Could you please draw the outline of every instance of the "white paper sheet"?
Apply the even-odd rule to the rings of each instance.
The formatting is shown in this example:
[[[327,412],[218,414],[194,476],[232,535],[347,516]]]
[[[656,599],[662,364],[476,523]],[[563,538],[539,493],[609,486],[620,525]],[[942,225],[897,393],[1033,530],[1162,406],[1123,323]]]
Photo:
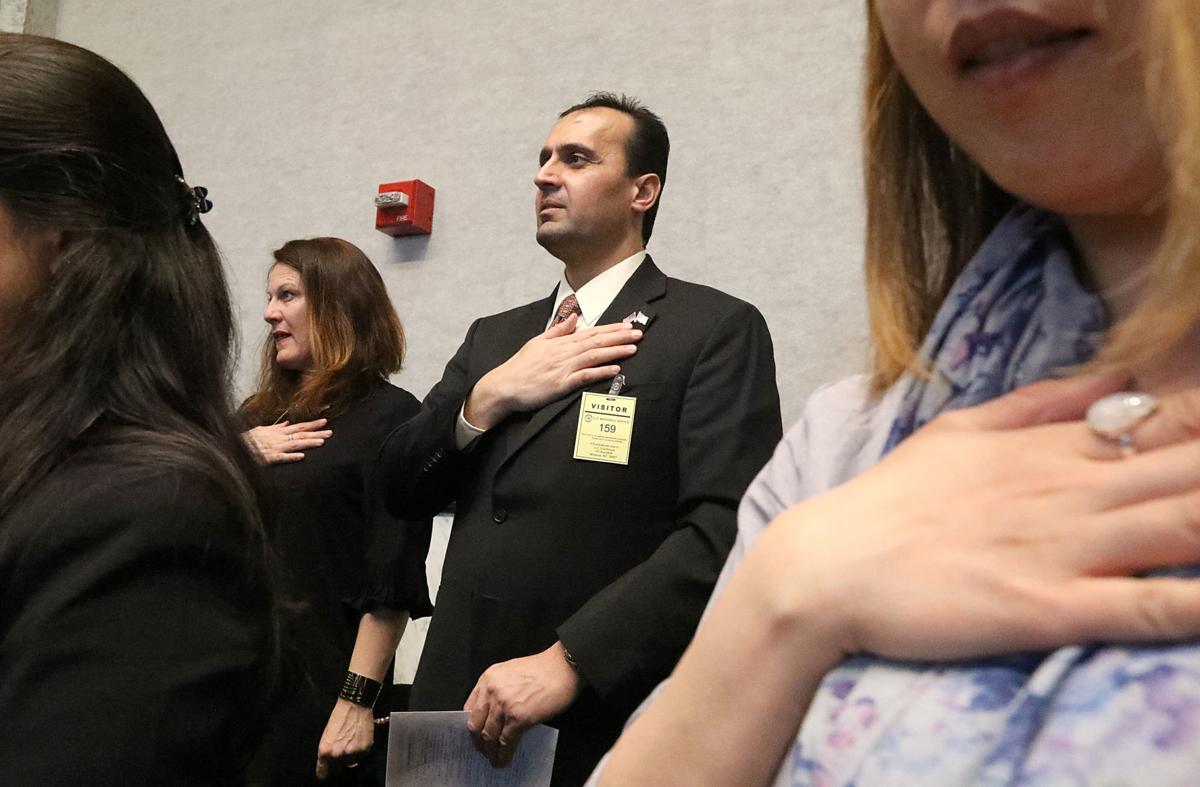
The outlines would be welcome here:
[[[511,763],[503,768],[495,768],[476,750],[467,728],[468,713],[464,711],[391,713],[386,775],[386,787],[549,787],[558,734],[556,729],[540,724],[524,732]]]

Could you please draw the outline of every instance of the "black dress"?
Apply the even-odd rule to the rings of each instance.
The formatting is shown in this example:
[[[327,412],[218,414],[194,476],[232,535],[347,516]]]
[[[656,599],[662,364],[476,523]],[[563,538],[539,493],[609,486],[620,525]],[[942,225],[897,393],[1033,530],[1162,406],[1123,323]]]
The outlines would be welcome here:
[[[327,427],[334,435],[321,447],[307,451],[302,461],[268,466],[268,489],[274,492],[273,538],[283,578],[285,606],[290,606],[291,618],[285,621],[284,642],[299,668],[295,691],[283,710],[274,719],[265,746],[253,769],[254,781],[265,784],[313,784],[318,743],[331,713],[350,659],[362,614],[379,608],[408,611],[413,618],[431,614],[424,566],[431,534],[431,519],[398,520],[385,510],[373,480],[378,450],[386,434],[418,412],[421,405],[410,393],[382,381],[367,397],[344,412],[329,416]],[[363,766],[337,774],[340,780],[369,783],[374,776],[382,783],[386,751],[379,741]],[[391,674],[384,681],[384,692],[376,706],[376,716],[387,715]]]
[[[270,603],[261,560],[255,560],[244,521],[209,482],[182,472],[134,466],[93,449],[83,449],[35,487],[0,524],[0,783],[18,785],[228,784],[237,782],[264,731],[270,680]]]

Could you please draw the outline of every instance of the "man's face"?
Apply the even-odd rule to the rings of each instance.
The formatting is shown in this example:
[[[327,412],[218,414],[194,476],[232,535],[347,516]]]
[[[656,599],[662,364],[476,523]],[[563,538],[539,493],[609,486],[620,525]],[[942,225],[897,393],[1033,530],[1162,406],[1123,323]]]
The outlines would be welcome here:
[[[536,190],[537,242],[561,260],[583,249],[620,243],[631,231],[641,233],[631,206],[637,194],[636,179],[626,175],[625,144],[634,127],[634,120],[623,112],[607,108],[591,108],[568,114],[556,123],[540,153],[540,167],[534,179]]]

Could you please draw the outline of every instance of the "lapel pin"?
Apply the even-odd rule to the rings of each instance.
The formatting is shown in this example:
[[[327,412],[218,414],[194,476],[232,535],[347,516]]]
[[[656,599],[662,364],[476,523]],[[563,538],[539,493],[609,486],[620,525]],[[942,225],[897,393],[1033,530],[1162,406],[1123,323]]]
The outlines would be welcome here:
[[[643,328],[647,326],[649,321],[649,317],[639,310],[626,317],[624,321]]]

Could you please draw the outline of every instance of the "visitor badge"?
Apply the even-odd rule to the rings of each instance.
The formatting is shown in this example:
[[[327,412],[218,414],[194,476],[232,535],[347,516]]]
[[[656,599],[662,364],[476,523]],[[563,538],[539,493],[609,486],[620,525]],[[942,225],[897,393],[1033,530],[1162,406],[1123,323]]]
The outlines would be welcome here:
[[[636,397],[609,395],[584,391],[582,397],[573,457],[582,460],[628,465],[636,405]]]

